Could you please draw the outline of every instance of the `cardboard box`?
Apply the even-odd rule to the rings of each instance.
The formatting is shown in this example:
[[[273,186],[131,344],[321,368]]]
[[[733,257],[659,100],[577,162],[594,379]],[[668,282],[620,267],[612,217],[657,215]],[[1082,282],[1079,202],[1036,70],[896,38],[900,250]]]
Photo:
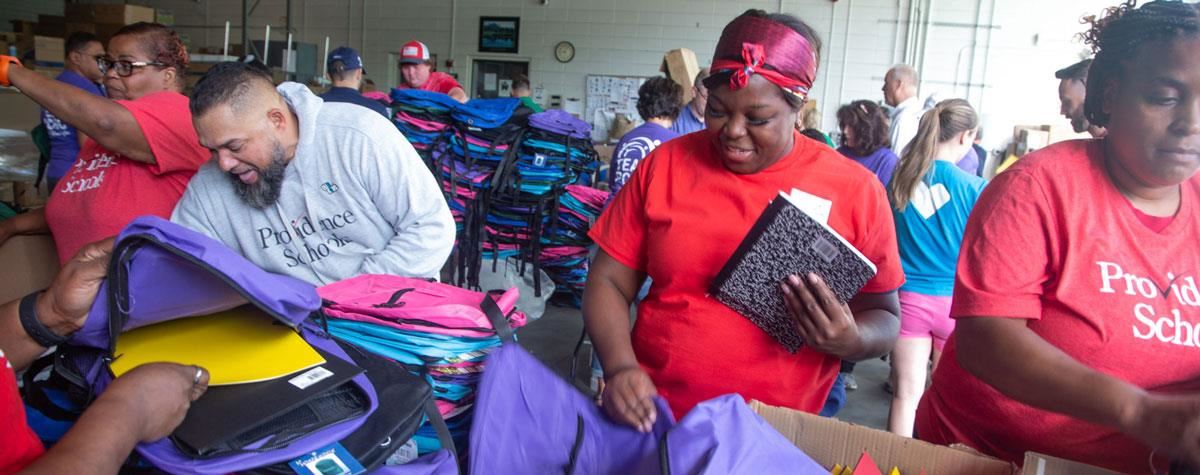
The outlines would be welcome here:
[[[894,467],[898,468],[901,474],[974,475],[1113,475],[1117,473],[1081,463],[1032,452],[1027,452],[1020,471],[1010,463],[980,454],[968,447],[942,446],[896,435],[886,432],[794,410],[766,405],[758,401],[750,401],[750,407],[777,430],[818,463],[830,469],[836,464],[846,465],[856,463],[864,451],[868,452],[884,474]]]
[[[687,105],[692,99],[692,92],[695,78],[700,70],[695,51],[685,48],[668,51],[664,57],[660,70],[682,87],[684,92],[683,103]]]
[[[37,22],[26,20],[10,20],[13,32],[19,34],[36,34]]]
[[[87,22],[101,24],[112,24],[127,25],[139,22],[156,22],[155,8],[137,5],[121,4],[79,4],[71,3],[66,5],[66,17],[68,22]]]
[[[1067,460],[1033,452],[1027,452],[1024,459],[1022,475],[1118,475],[1118,472],[1112,471]]]
[[[80,22],[72,21],[65,24],[65,31],[68,36],[75,32],[85,32],[95,34],[100,41],[106,46],[108,42],[115,33],[126,25],[120,24],[100,24],[89,22]]]
[[[60,66],[64,64],[65,59],[65,39],[56,37],[36,36],[34,40],[34,53],[35,61],[41,65],[52,66]]]
[[[11,237],[0,248],[0,281],[5,284],[0,286],[0,303],[6,303],[20,298],[33,291],[47,287],[60,269],[54,241],[48,233],[44,235],[23,235]]]
[[[27,96],[12,89],[0,90],[0,114],[0,129],[11,129],[21,131],[27,131],[39,124],[41,119],[40,106]],[[0,281],[1,286],[3,281]]]
[[[66,34],[65,30],[66,22],[65,17],[52,15],[39,15],[37,24],[33,32],[37,35],[65,38]]]
[[[606,144],[595,144],[594,147],[598,155],[599,161],[604,164],[610,164],[612,156],[614,152],[614,145]]]
[[[770,406],[754,400],[750,406],[779,432],[794,443],[819,464],[830,469],[836,464],[855,464],[864,451],[868,452],[884,473],[897,466],[902,474],[918,474],[922,473],[944,475],[1013,475],[1013,467],[1009,463],[964,450],[937,445],[839,421],[789,409]]]
[[[164,9],[156,9],[155,18],[155,22],[162,24],[166,26],[174,26],[175,22],[175,18],[174,14],[172,10]]]

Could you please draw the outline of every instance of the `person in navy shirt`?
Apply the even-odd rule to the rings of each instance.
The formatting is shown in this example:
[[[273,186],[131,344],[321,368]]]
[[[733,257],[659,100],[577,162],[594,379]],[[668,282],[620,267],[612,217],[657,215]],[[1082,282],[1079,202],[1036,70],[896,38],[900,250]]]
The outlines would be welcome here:
[[[942,350],[955,326],[950,311],[959,253],[968,218],[985,184],[984,180],[955,165],[971,148],[979,121],[977,114],[966,100],[950,99],[939,103],[921,118],[916,135],[902,155],[888,188],[896,230],[897,243],[906,281],[900,289],[900,334],[892,354],[896,383],[889,418],[889,431],[911,438],[918,403],[924,391],[928,364],[931,359],[936,370]]]
[[[360,91],[365,71],[361,58],[357,51],[348,47],[339,47],[330,53],[327,62],[327,72],[330,78],[332,85],[329,90],[320,96],[325,102],[340,102],[356,104],[375,111],[388,118],[389,114],[387,108],[378,101],[364,97]]]
[[[76,32],[69,36],[65,43],[64,71],[57,76],[56,80],[72,85],[98,96],[106,96],[99,83],[104,79],[98,65],[98,59],[105,57],[105,48],[94,34],[83,32]],[[46,127],[50,140],[50,158],[46,172],[47,181],[50,191],[54,189],[57,183],[75,163],[81,147],[88,137],[84,134],[79,133],[76,128],[62,121],[44,108],[41,112],[41,123]]]

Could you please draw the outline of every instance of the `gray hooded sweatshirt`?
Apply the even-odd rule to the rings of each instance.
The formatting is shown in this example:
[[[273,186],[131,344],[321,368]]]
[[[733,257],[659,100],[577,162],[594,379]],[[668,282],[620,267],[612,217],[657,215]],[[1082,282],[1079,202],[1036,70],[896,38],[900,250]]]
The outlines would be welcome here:
[[[405,137],[385,118],[358,105],[325,102],[301,84],[286,82],[277,87],[298,119],[299,141],[294,158],[288,163],[278,202],[262,210],[249,206],[235,194],[233,176],[219,169],[215,160],[205,164],[193,178],[172,216],[172,221],[201,232],[224,243],[264,269],[321,285],[367,273],[436,278],[450,253],[455,239],[455,224],[437,182]]]

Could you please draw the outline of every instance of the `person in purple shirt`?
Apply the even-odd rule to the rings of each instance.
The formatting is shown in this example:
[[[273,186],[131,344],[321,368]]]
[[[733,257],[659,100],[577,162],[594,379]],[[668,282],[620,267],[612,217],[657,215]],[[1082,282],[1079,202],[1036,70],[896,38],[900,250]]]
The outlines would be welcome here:
[[[842,135],[842,146],[836,150],[872,171],[886,189],[890,181],[898,158],[890,148],[888,116],[879,105],[872,101],[858,100],[840,108],[837,115]]]
[[[610,202],[633,174],[639,163],[661,144],[680,135],[671,129],[675,120],[680,114],[683,90],[676,82],[664,77],[654,77],[642,84],[638,92],[637,110],[645,123],[625,134],[615,146],[609,172]]]
[[[106,96],[99,83],[104,79],[96,60],[105,56],[105,48],[94,34],[83,32],[76,32],[69,36],[65,43],[64,71],[57,76],[56,80],[72,85],[98,96]],[[55,189],[57,183],[74,164],[81,147],[88,137],[44,109],[40,112],[42,124],[46,127],[50,140],[50,158],[46,171],[47,182],[50,190]]]
[[[955,163],[956,167],[971,175],[976,175],[981,161],[979,156],[976,152],[973,147],[968,149],[965,155]]]

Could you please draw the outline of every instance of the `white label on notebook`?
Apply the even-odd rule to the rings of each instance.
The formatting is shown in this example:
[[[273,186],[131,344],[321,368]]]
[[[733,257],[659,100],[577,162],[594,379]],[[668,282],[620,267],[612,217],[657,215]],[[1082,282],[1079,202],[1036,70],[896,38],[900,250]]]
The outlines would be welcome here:
[[[310,386],[330,377],[334,374],[323,367],[316,367],[304,373],[289,380],[289,383],[298,388],[303,390]]]
[[[828,220],[831,212],[832,205],[831,201],[808,193],[797,189],[793,188],[790,193],[784,194],[791,203],[811,217],[823,224],[828,224]]]

